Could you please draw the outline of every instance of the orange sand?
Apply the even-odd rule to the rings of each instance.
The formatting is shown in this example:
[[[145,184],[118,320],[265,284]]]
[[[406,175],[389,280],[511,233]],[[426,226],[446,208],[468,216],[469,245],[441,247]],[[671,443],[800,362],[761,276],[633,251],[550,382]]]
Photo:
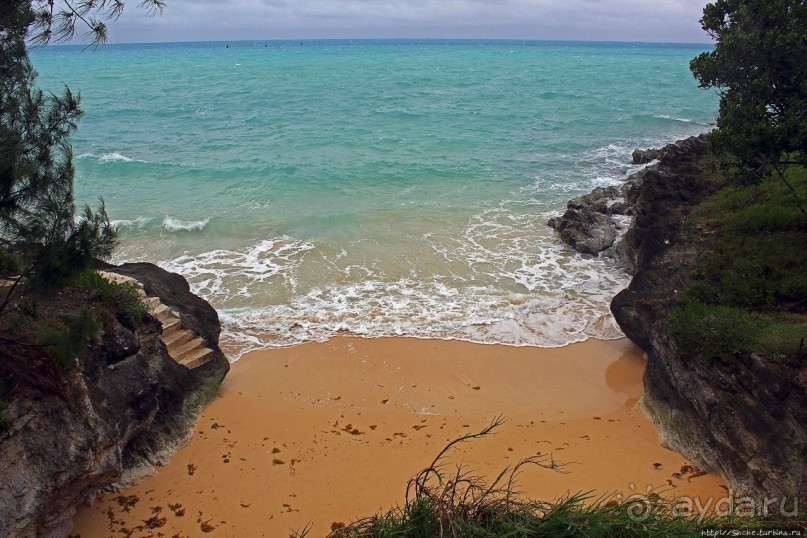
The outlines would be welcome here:
[[[119,536],[149,520],[160,527],[138,529],[132,536],[155,535],[174,536],[283,537],[312,524],[311,536],[325,536],[333,521],[349,521],[402,503],[408,478],[427,465],[451,439],[480,430],[500,413],[508,418],[495,435],[460,445],[447,459],[490,477],[524,457],[543,454],[568,463],[565,474],[530,466],[520,474],[519,489],[532,498],[552,500],[569,491],[643,493],[649,488],[666,487],[670,494],[722,498],[721,480],[713,476],[673,478],[687,462],[681,455],[660,447],[655,429],[635,406],[641,395],[644,360],[628,340],[587,342],[558,349],[523,348],[404,338],[364,339],[347,337],[290,348],[251,353],[234,364],[217,398],[206,410],[189,445],[175,455],[173,462],[135,488],[101,497],[93,507],[79,510],[72,533],[87,537]],[[134,496],[127,512],[120,503],[119,495]]]

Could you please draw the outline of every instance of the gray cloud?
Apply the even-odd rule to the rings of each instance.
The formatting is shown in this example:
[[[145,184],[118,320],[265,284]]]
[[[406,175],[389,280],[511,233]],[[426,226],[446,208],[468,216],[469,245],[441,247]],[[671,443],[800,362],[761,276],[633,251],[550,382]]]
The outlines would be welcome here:
[[[340,38],[424,38],[487,38],[704,42],[709,40],[698,24],[706,0],[364,0],[168,0],[168,5],[162,17],[148,18],[131,1],[124,16],[110,27],[111,42],[136,42],[202,40]]]

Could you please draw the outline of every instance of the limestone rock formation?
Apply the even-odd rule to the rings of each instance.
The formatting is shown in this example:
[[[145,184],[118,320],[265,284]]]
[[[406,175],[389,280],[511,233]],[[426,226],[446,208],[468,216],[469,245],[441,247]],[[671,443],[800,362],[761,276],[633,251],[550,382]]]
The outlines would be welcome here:
[[[568,202],[566,211],[561,217],[549,219],[547,224],[558,231],[560,238],[579,252],[596,256],[613,245],[617,238],[618,223],[611,216],[617,214],[631,214],[632,207],[624,204],[620,199],[622,195],[617,187],[600,188],[595,189],[589,194],[577,197]]]
[[[647,353],[648,361],[644,379],[643,405],[659,432],[665,446],[678,451],[703,468],[725,477],[733,494],[767,498],[777,509],[785,497],[807,503],[807,378],[807,365],[777,362],[746,354],[730,364],[686,359],[679,354],[669,330],[668,315],[692,280],[692,269],[712,248],[713,237],[688,225],[683,217],[708,194],[698,180],[698,158],[708,151],[708,139],[703,135],[672,143],[659,150],[637,150],[633,155],[634,164],[654,163],[629,177],[619,191],[598,188],[569,202],[565,215],[550,221],[562,239],[582,252],[595,253],[605,247],[604,254],[615,258],[634,274],[631,284],[614,298],[610,308],[623,332]],[[633,216],[629,229],[615,245],[607,249],[611,234],[604,230],[615,223],[607,220],[616,213]]]
[[[654,160],[658,159],[661,153],[661,149],[635,149],[632,154],[632,164],[644,164],[652,162]]]
[[[11,420],[11,428],[0,435],[0,536],[66,536],[72,524],[71,518],[77,505],[92,501],[98,492],[113,485],[130,483],[151,472],[155,466],[167,462],[171,455],[189,439],[203,406],[214,396],[230,365],[218,346],[220,328],[215,310],[190,292],[186,280],[150,264],[128,264],[120,267],[108,266],[106,270],[131,276],[141,281],[148,295],[155,296],[178,312],[185,324],[199,335],[212,351],[212,356],[198,367],[190,369],[178,363],[170,356],[162,339],[163,326],[158,319],[151,316],[134,332],[114,320],[98,344],[92,344],[81,369],[66,373],[70,393],[66,399],[32,389],[16,395],[4,412]]]
[[[712,238],[687,225],[682,216],[705,195],[697,180],[697,157],[708,150],[704,137],[696,137],[662,148],[658,164],[643,170],[628,188],[627,201],[635,206],[636,217],[617,249],[635,274],[629,286],[612,300],[611,309],[623,332],[646,352],[648,361],[644,379],[645,389],[643,404],[658,430],[665,445],[680,452],[703,468],[717,473],[726,479],[734,494],[776,499],[773,507],[778,508],[783,497],[807,499],[807,376],[807,365],[779,363],[752,355],[740,356],[729,364],[681,357],[669,332],[668,315],[691,280],[691,268],[710,250]]]

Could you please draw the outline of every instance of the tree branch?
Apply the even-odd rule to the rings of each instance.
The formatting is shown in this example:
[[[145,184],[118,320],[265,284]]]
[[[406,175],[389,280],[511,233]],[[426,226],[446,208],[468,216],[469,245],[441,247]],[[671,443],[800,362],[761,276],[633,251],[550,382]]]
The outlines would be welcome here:
[[[790,191],[793,197],[798,208],[807,221],[807,211],[803,205],[797,191],[795,189],[789,181],[784,177],[784,172],[781,168],[781,163],[773,162],[771,164],[776,171],[778,175],[782,181]]]

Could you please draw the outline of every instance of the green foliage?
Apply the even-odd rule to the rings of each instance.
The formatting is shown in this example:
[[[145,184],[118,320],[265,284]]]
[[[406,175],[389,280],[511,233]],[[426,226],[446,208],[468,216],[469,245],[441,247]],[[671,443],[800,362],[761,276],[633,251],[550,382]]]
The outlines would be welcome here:
[[[36,88],[36,74],[28,57],[25,39],[31,27],[43,14],[33,8],[30,0],[7,0],[0,9],[0,132],[0,245],[15,255],[17,269],[24,277],[21,285],[0,295],[0,316],[12,308],[32,290],[39,288],[50,290],[62,284],[73,274],[92,264],[94,259],[108,259],[116,243],[116,231],[110,224],[102,202],[95,212],[87,207],[77,215],[73,194],[74,169],[69,137],[75,131],[82,114],[79,97],[66,88],[60,95],[46,94]],[[9,270],[10,259],[3,255],[2,264]],[[53,6],[52,2],[37,2],[37,7]]]
[[[36,339],[38,344],[44,347],[49,356],[53,358],[57,366],[63,370],[70,370],[75,363],[75,359],[83,359],[86,355],[89,344],[97,338],[102,328],[101,323],[97,321],[91,309],[83,306],[73,318],[68,321],[65,328],[59,328],[49,325],[40,327]]]
[[[749,307],[758,311],[773,311],[785,305],[807,305],[807,275],[802,269],[807,267],[807,238],[802,234],[792,232],[766,235],[743,236],[730,236],[720,243],[718,249],[704,261],[700,269],[700,277],[712,283],[711,293],[701,293],[696,297],[711,302],[718,302],[739,307]]]
[[[0,247],[0,275],[16,274],[19,270],[19,260],[4,248]]]
[[[470,509],[457,510],[448,522],[440,522],[438,509],[431,502],[421,501],[375,516],[372,523],[361,528],[350,527],[333,531],[330,538],[445,537],[547,537],[631,537],[660,536],[688,538],[699,534],[706,524],[676,516],[672,504],[657,498],[643,498],[622,502],[586,504],[593,499],[585,494],[575,494],[551,503],[521,500],[513,496],[508,503],[482,510]],[[709,523],[715,527],[714,519],[709,517]]]
[[[734,234],[767,232],[800,229],[803,224],[803,219],[788,187],[778,180],[775,174],[769,174],[761,177],[758,184],[746,186],[730,185],[719,192],[706,204],[707,208],[715,213],[715,217],[720,220],[721,226]],[[800,166],[788,166],[784,171],[784,176],[801,199],[807,197],[807,168]]]
[[[89,207],[85,207],[84,213],[59,241],[48,243],[37,243],[33,245],[31,255],[38,262],[31,268],[30,283],[52,289],[67,282],[72,276],[93,264],[96,259],[108,259],[117,245],[117,235],[115,229],[109,222],[102,200],[95,214]]]
[[[504,505],[490,512],[472,513],[456,512],[450,526],[438,527],[436,508],[425,501],[374,516],[371,523],[354,524],[333,530],[327,538],[453,538],[458,537],[571,538],[582,537],[595,538],[663,536],[669,538],[691,538],[704,535],[706,530],[731,534],[740,530],[785,529],[800,530],[804,525],[797,520],[770,519],[730,516],[709,516],[694,519],[683,517],[675,504],[652,495],[623,501],[590,502],[592,498],[584,494],[575,494],[551,503],[519,500],[514,494],[508,506]]]
[[[73,283],[79,287],[87,290],[109,310],[115,312],[121,323],[130,328],[135,329],[141,325],[145,316],[148,312],[148,307],[139,293],[135,285],[124,282],[114,282],[103,277],[97,272],[90,270],[85,270],[74,278]]]
[[[722,303],[738,307],[746,307],[762,312],[784,309],[796,310],[807,308],[807,236],[804,232],[802,216],[789,193],[789,189],[781,182],[769,178],[757,185],[739,186],[731,185],[720,190],[696,211],[695,221],[719,231],[714,251],[700,266],[697,275],[700,281],[690,291],[693,298],[706,302]],[[798,193],[807,195],[807,173],[803,167],[791,166],[786,172],[789,181]]]
[[[47,95],[35,87],[36,74],[29,61],[24,41],[25,29],[17,26],[25,24],[26,17],[13,18],[13,12],[0,21],[0,67],[4,80],[0,87],[0,199],[0,237],[15,250],[26,263],[22,270],[30,269],[32,282],[53,286],[59,283],[69,274],[86,266],[92,258],[108,258],[115,244],[115,230],[109,223],[102,202],[96,214],[86,207],[82,215],[76,215],[73,193],[74,169],[68,137],[74,132],[82,115],[79,98],[67,89],[60,95]]]
[[[792,358],[802,359],[807,357],[807,315],[792,315],[790,316],[778,316],[768,319],[763,325],[758,337],[757,349],[771,359],[779,361],[786,361]]]
[[[751,351],[755,344],[761,327],[759,321],[746,310],[718,304],[707,304],[694,300],[680,305],[671,312],[669,318],[670,330],[677,343],[680,352],[685,356],[702,358],[708,360],[716,360],[727,361],[734,358],[738,353]]]
[[[807,4],[802,0],[718,0],[705,6],[701,25],[716,42],[714,50],[700,55],[692,61],[690,67],[702,88],[720,88],[720,108],[713,140],[716,146],[734,157],[733,176],[743,182],[759,181],[761,170],[784,161],[795,161],[807,164],[807,95]]]
[[[37,44],[44,45],[52,41],[61,42],[69,41],[74,38],[79,29],[83,27],[85,31],[84,37],[88,39],[92,44],[97,45],[105,43],[108,37],[106,24],[103,20],[116,20],[123,12],[125,5],[124,0],[77,0],[70,2],[63,0],[25,0],[26,4],[30,3],[34,10],[34,18],[32,22],[30,39]],[[149,15],[161,13],[166,3],[162,0],[140,0],[138,6],[145,9]]]
[[[707,231],[707,236],[714,237],[713,251],[698,264],[694,273],[695,280],[685,292],[685,302],[673,310],[670,317],[671,330],[682,354],[709,359],[727,360],[739,352],[755,352],[762,356],[776,360],[801,360],[805,352],[800,347],[802,338],[807,338],[807,241],[803,217],[792,195],[791,187],[801,197],[807,197],[807,168],[791,164],[783,171],[789,185],[769,175],[755,185],[738,185],[730,182],[713,167],[708,166],[702,181],[719,189],[691,213],[689,222]],[[707,165],[721,158],[716,156]]]
[[[96,210],[85,207],[77,211],[74,199],[74,165],[69,138],[75,131],[81,117],[80,98],[67,88],[55,94],[42,92],[36,88],[36,73],[28,57],[27,42],[45,44],[54,41],[70,41],[83,26],[89,41],[98,45],[106,39],[105,20],[118,18],[124,6],[123,0],[3,0],[0,4],[0,276],[20,275],[17,285],[0,287],[0,373],[12,376],[15,385],[30,385],[66,398],[67,392],[59,368],[68,368],[86,352],[89,343],[99,332],[101,325],[86,304],[86,297],[66,286],[73,276],[94,265],[96,260],[109,258],[116,244],[116,230],[111,226],[102,201]],[[141,322],[145,309],[134,291],[124,286],[107,292],[97,313],[102,317],[114,312],[122,321],[133,327]],[[144,0],[138,4],[153,13],[162,10],[163,0]],[[73,316],[64,323],[65,312]]]

